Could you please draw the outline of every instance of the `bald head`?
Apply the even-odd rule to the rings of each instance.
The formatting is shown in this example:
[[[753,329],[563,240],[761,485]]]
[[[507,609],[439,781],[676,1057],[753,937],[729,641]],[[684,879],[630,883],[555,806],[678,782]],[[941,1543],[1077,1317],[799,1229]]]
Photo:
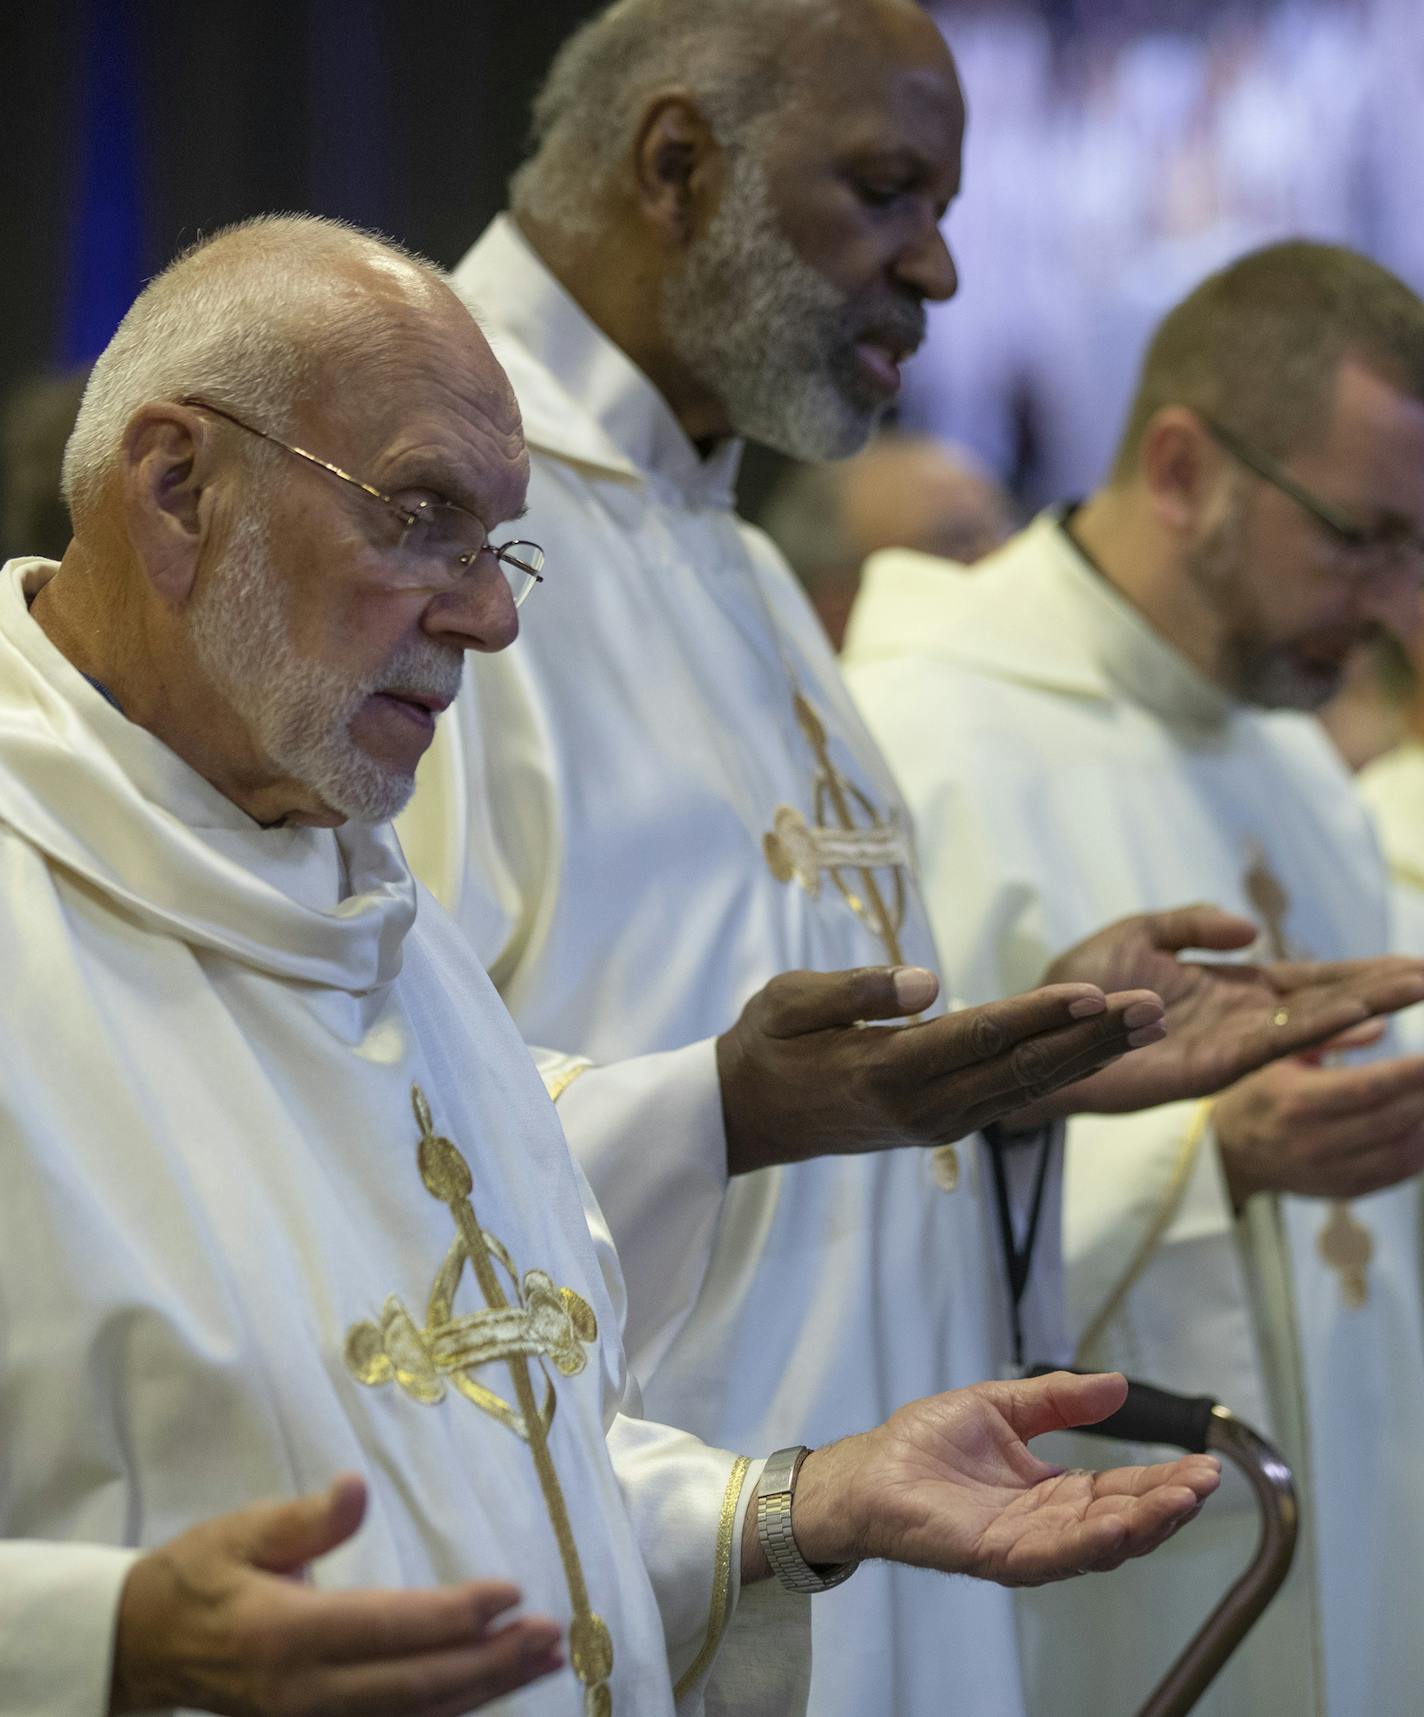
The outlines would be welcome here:
[[[157,276],[136,300],[91,374],[64,460],[64,493],[79,529],[87,523],[120,456],[126,426],[145,401],[180,399],[189,394],[218,399],[284,437],[293,430],[299,401],[313,397],[338,376],[349,386],[354,371],[387,364],[403,330],[427,323],[479,340],[471,322],[437,270],[419,258],[347,225],[314,217],[276,216],[245,222],[197,243]],[[259,445],[248,451],[253,463],[272,458]]]
[[[489,536],[522,510],[529,469],[514,395],[474,320],[432,267],[369,235],[323,220],[281,216],[230,229],[184,255],[143,293],[96,365],[65,460],[76,533],[58,570],[35,596],[31,615],[73,664],[258,823],[384,820],[403,804],[439,713],[459,690],[464,651],[501,649],[516,635],[515,597]]]

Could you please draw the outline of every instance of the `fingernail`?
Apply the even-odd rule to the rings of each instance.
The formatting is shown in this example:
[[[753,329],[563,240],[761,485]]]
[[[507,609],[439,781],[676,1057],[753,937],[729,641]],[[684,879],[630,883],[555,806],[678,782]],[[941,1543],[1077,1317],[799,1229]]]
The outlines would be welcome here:
[[[907,1012],[915,1012],[928,1005],[935,993],[935,977],[928,969],[913,967],[900,967],[895,970],[893,977],[893,988],[897,1003]]]
[[[1129,1005],[1123,1015],[1123,1023],[1130,1028],[1144,1026],[1158,1022],[1162,1019],[1163,1010],[1160,1004],[1144,1001]]]
[[[1158,1023],[1130,1032],[1126,1040],[1130,1048],[1144,1047],[1163,1040],[1168,1035],[1164,1024]]]
[[[1081,997],[1069,1004],[1068,1013],[1072,1018],[1084,1018],[1099,1014],[1106,1009],[1106,999],[1100,994]]]

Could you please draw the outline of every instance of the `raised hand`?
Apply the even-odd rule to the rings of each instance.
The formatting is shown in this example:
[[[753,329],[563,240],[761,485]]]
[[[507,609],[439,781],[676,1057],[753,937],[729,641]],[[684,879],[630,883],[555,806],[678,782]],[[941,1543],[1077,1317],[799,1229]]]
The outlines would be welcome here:
[[[934,1001],[938,982],[928,970],[901,967],[782,974],[756,994],[717,1046],[729,1168],[734,1173],[814,1156],[950,1142],[1161,1038],[1163,1006],[1156,994],[1141,988],[1106,997],[1095,983],[1062,983],[998,1002],[911,1025],[864,1027],[861,1023],[916,1014]]]
[[[560,1630],[550,1619],[520,1618],[497,1627],[495,1622],[519,1601],[518,1588],[504,1581],[478,1581],[427,1590],[323,1592],[301,1582],[306,1565],[355,1534],[365,1511],[364,1481],[346,1474],[328,1492],[285,1503],[256,1505],[203,1523],[135,1562],[123,1589],[118,1617],[110,1714],[179,1707],[244,1717],[458,1717],[561,1667]]]
[[[1036,1585],[1110,1568],[1152,1551],[1194,1515],[1219,1483],[1219,1462],[1202,1454],[1148,1467],[1124,1467],[1101,1472],[1068,1471],[1041,1461],[1025,1445],[1043,1432],[1096,1422],[1115,1411],[1126,1397],[1126,1382],[1116,1374],[1083,1377],[1061,1372],[1030,1380],[985,1383],[922,1400],[900,1409],[880,1429],[816,1450],[802,1463],[791,1523],[802,1556],[817,1565],[874,1557],[984,1578],[1009,1586]]]
[[[1033,1119],[1077,1111],[1123,1112],[1177,1099],[1214,1094],[1265,1064],[1314,1048],[1369,1019],[1424,1000],[1424,961],[1395,957],[1345,962],[1248,964],[1186,961],[1176,957],[1186,948],[1225,951],[1250,945],[1258,933],[1252,922],[1204,904],[1123,919],[1066,952],[1050,965],[1044,981],[1058,983],[1076,979],[1108,988],[1147,984],[1165,1003],[1166,1040],[1158,1046],[1113,1065],[1038,1106]]]

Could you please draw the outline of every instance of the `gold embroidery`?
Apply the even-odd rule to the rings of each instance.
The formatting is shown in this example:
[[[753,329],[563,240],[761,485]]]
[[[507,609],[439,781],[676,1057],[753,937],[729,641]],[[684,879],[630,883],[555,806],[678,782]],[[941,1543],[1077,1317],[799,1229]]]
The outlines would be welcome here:
[[[716,1547],[713,1586],[706,1637],[697,1657],[677,1683],[674,1692],[675,1701],[680,1701],[706,1670],[718,1648],[726,1623],[736,1513],[750,1463],[749,1457],[737,1457],[732,1467],[723,1496]]]
[[[393,1380],[415,1400],[432,1405],[445,1398],[447,1376],[460,1393],[528,1443],[560,1554],[573,1613],[569,1634],[569,1660],[585,1690],[584,1717],[612,1717],[613,1643],[605,1622],[592,1610],[566,1504],[547,1440],[556,1405],[555,1385],[545,1370],[544,1403],[537,1403],[528,1361],[551,1362],[563,1376],[576,1375],[586,1364],[585,1346],[597,1341],[597,1323],[590,1305],[570,1289],[556,1287],[545,1271],[529,1270],[521,1280],[504,1244],[478,1226],[472,1201],[473,1179],[468,1163],[450,1140],[435,1134],[429,1105],[418,1086],[412,1086],[412,1103],[419,1130],[418,1163],[424,1187],[450,1209],[459,1233],[436,1274],[423,1330],[418,1328],[397,1297],[388,1297],[379,1323],[359,1323],[347,1334],[345,1362],[358,1381],[374,1387]],[[516,1402],[507,1402],[469,1375],[471,1369],[498,1361],[508,1363]],[[487,1305],[483,1312],[454,1315],[453,1300],[468,1261]],[[496,1260],[514,1288],[515,1302],[510,1302],[495,1270]]]
[[[792,694],[796,718],[818,764],[813,786],[814,826],[794,807],[780,806],[763,844],[768,866],[779,882],[798,882],[813,899],[819,896],[822,874],[828,874],[853,914],[883,943],[890,964],[903,964],[899,935],[905,915],[907,850],[895,819],[883,823],[870,800],[840,773],[831,758],[824,724],[799,688]],[[888,906],[876,870],[889,870],[893,879],[893,896]],[[857,822],[857,809],[866,821]]]
[[[1290,903],[1288,894],[1272,870],[1264,848],[1259,842],[1251,841],[1246,848],[1247,868],[1243,881],[1244,890],[1248,903],[1263,926],[1263,934],[1271,959],[1286,960],[1300,955],[1291,953],[1285,925]]]
[[[1369,1302],[1368,1266],[1375,1250],[1371,1230],[1359,1221],[1347,1200],[1330,1200],[1326,1222],[1316,1235],[1317,1254],[1336,1273],[1343,1302],[1348,1308],[1359,1309]],[[1271,870],[1264,848],[1255,841],[1249,845],[1245,890],[1249,902],[1264,924],[1264,939],[1271,957],[1280,960],[1305,958],[1304,952],[1289,942],[1284,924],[1291,903],[1287,891]]]
[[[956,1192],[960,1182],[960,1163],[958,1151],[954,1144],[945,1144],[935,1148],[932,1153],[932,1174],[938,1188],[947,1193]]]
[[[1369,1229],[1355,1218],[1347,1202],[1332,1200],[1328,1219],[1316,1238],[1321,1258],[1337,1272],[1342,1296],[1347,1307],[1358,1309],[1369,1302],[1367,1269],[1374,1252],[1373,1238]]]
[[[578,1060],[569,1065],[560,1067],[545,1078],[546,1092],[551,1102],[557,1104],[564,1093],[575,1081],[592,1067],[593,1063],[587,1060]]]

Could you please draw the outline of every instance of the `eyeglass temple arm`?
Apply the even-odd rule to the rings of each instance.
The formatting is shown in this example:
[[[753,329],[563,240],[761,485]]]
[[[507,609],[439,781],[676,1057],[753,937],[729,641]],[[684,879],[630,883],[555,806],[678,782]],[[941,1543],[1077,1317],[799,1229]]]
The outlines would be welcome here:
[[[1344,540],[1352,544],[1365,542],[1367,534],[1356,521],[1302,487],[1274,461],[1258,453],[1217,420],[1203,414],[1202,421],[1210,434],[1240,462],[1258,476],[1275,487],[1324,523]]]

